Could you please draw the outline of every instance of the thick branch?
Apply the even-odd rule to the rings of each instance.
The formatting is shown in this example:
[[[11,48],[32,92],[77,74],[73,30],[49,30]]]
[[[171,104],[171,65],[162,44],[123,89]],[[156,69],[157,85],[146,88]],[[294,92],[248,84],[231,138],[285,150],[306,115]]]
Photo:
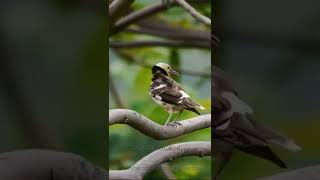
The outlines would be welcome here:
[[[154,47],[164,47],[183,48],[200,48],[207,49],[211,48],[210,42],[194,42],[188,41],[190,42],[180,41],[173,41],[169,40],[165,41],[159,41],[151,40],[149,41],[135,41],[125,42],[113,41],[109,41],[109,46],[112,48],[134,48],[149,47],[153,46]]]
[[[31,149],[29,150],[22,150],[10,152],[2,153],[0,155],[0,180],[18,180],[22,179],[43,180],[58,180],[83,179],[98,180],[102,180],[107,178],[107,172],[100,168],[95,166],[89,162],[85,159],[76,154],[46,150]]]
[[[320,169],[320,165],[315,166],[307,167],[291,171],[278,174],[272,176],[259,179],[260,180],[295,180],[308,179],[312,180],[311,179],[317,180],[315,179],[320,179],[320,173],[319,175]]]
[[[178,121],[182,124],[176,127],[170,126],[163,126],[158,124],[144,116],[132,110],[124,109],[115,109],[113,110],[109,110],[109,126],[116,124],[126,124],[139,131],[147,136],[151,137],[158,140],[164,140],[174,138],[186,134],[202,129],[211,127],[211,114],[202,115],[192,118],[186,120]]]
[[[171,145],[157,150],[146,156],[140,160],[128,169],[124,170],[109,170],[109,180],[116,179],[141,179],[148,173],[159,167],[159,165],[163,163],[180,157],[189,156],[198,156],[202,157],[211,155],[211,142],[200,141],[196,142],[197,141],[193,142],[182,143]]]
[[[212,19],[208,18],[200,13],[190,5],[184,0],[175,0],[176,2],[188,12],[195,18],[201,22],[208,26],[211,26],[211,20]]]

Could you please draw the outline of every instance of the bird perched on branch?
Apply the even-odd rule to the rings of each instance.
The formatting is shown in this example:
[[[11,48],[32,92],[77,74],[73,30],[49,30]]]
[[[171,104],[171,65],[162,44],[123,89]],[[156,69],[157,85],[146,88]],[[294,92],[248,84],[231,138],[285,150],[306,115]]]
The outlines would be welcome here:
[[[237,149],[246,153],[268,160],[282,168],[286,168],[286,164],[273,152],[269,146],[271,144],[275,144],[292,151],[297,151],[301,149],[294,141],[282,135],[281,134],[266,127],[261,123],[255,119],[253,109],[238,97],[238,93],[236,92],[228,81],[225,72],[216,67],[213,67],[212,72],[212,82],[213,126],[213,134],[214,138],[213,143],[213,152],[216,162],[214,173],[214,180],[219,175],[232,156],[234,149]]]
[[[170,77],[172,74],[178,76],[180,75],[170,67],[172,66],[165,63],[158,63],[152,67],[152,75],[153,73],[152,82],[149,91],[149,93],[152,97],[154,101],[160,105],[170,114],[164,126],[168,124],[174,112],[175,113],[179,113],[173,122],[171,123],[172,125],[179,124],[177,121],[183,110],[188,110],[200,115],[200,114],[196,108],[201,109],[205,109],[204,107],[192,101],[189,96],[177,82]]]

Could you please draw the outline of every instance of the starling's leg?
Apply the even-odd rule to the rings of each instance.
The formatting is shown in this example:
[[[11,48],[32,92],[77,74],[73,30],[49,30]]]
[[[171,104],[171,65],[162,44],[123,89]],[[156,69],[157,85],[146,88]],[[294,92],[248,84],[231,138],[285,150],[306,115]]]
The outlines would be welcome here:
[[[178,119],[181,114],[182,114],[183,110],[181,110],[178,115],[172,123],[173,123],[177,124],[182,125],[181,123],[177,122]]]
[[[168,124],[172,116],[173,112],[171,112],[165,124],[163,125],[166,126]]]

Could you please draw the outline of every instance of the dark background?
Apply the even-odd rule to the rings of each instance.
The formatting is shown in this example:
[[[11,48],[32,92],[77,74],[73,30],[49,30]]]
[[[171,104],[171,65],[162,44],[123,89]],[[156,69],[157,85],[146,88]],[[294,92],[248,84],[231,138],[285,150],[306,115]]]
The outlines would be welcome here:
[[[213,29],[222,42],[219,47],[213,50],[213,63],[225,69],[232,78],[232,82],[242,98],[255,110],[257,118],[269,126],[287,135],[296,141],[304,149],[297,153],[292,153],[277,147],[273,147],[274,151],[289,165],[289,170],[319,164],[320,160],[319,152],[320,148],[319,140],[320,136],[319,130],[320,124],[320,98],[319,94],[320,90],[320,20],[319,1],[311,0],[304,1],[290,0],[279,1],[273,0],[264,1],[246,0],[242,1],[222,0],[217,2],[214,10]],[[227,166],[220,179],[227,180],[248,180],[281,172],[282,170],[270,163],[260,159],[238,152]]]
[[[107,116],[107,54],[105,45],[106,35],[105,2],[101,1],[79,0],[66,1],[58,0],[9,0],[0,2],[1,18],[1,26],[0,93],[0,153],[19,149],[40,148],[71,152],[81,155],[98,166],[105,167],[106,163],[106,136],[105,127]]]

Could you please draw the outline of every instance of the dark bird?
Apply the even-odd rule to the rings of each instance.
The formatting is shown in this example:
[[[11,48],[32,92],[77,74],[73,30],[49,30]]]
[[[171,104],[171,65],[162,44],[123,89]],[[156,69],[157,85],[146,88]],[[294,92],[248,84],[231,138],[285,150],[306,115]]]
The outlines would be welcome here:
[[[250,106],[240,99],[237,92],[236,92],[228,81],[225,73],[220,69],[216,67],[213,67],[212,72],[212,89],[213,123],[213,154],[216,159],[216,163],[214,171],[214,180],[219,175],[232,156],[234,149],[237,149],[241,151],[267,160],[282,168],[287,168],[286,164],[273,152],[269,146],[271,144],[275,144],[292,151],[299,151],[301,148],[290,139],[284,136],[279,133],[268,128],[254,118],[254,112]]]
[[[170,114],[165,124],[166,126],[169,123],[173,113],[179,113],[175,119],[172,123],[173,125],[178,124],[177,120],[183,111],[184,110],[188,110],[200,115],[200,114],[196,108],[205,109],[202,106],[192,101],[189,96],[177,82],[173,80],[170,76],[172,74],[178,76],[179,74],[171,68],[171,66],[165,63],[158,63],[152,67],[152,75],[153,73],[152,82],[149,91],[149,93],[154,101],[160,105]]]

